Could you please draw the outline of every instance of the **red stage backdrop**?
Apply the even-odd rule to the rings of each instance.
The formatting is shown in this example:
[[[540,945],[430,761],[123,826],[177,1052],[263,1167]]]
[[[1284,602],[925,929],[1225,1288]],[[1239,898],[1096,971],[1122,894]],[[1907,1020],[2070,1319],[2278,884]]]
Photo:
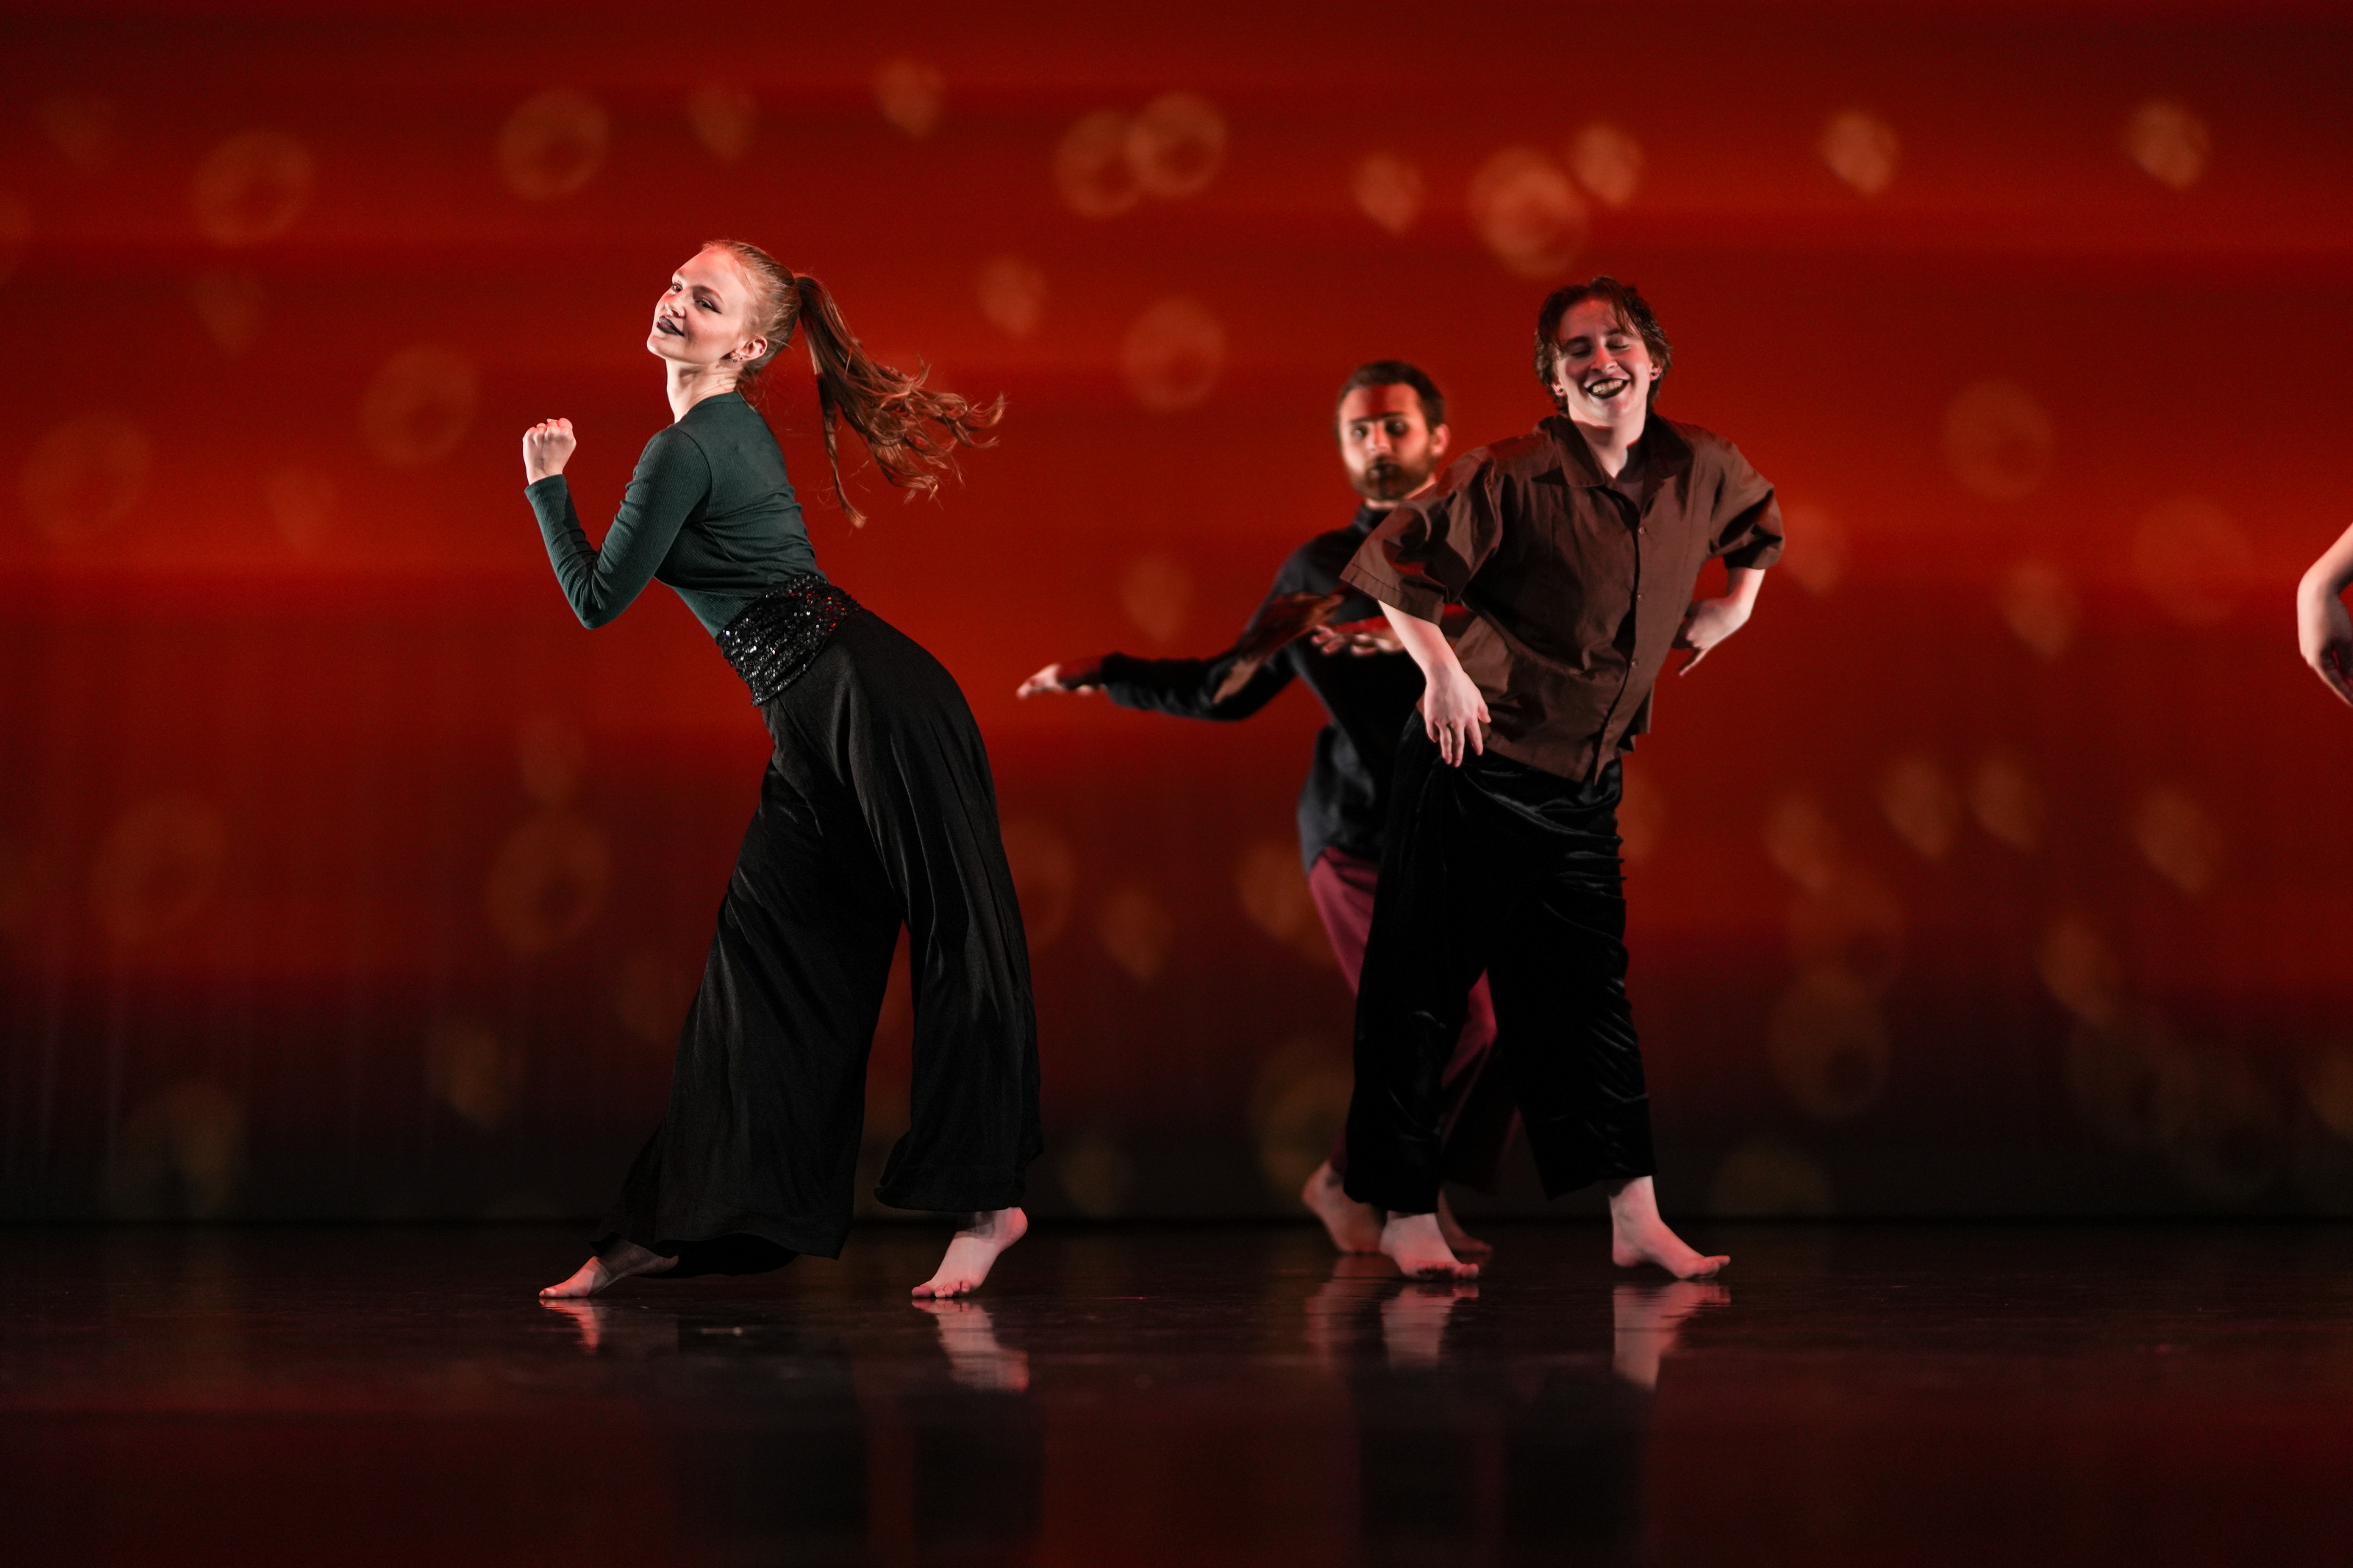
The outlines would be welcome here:
[[[2334,7],[1966,4],[1847,6],[857,7],[13,6],[0,54],[0,1212],[9,1215],[571,1215],[599,1205],[659,1110],[673,1039],[765,753],[744,689],[666,589],[594,636],[566,612],[521,493],[518,433],[545,416],[576,420],[583,512],[605,518],[665,407],[643,326],[668,270],[711,235],[747,237],[828,279],[866,341],[1012,413],[939,504],[900,505],[864,473],[862,532],[827,503],[807,371],[779,374],[769,402],[827,570],[955,670],[990,740],[1039,974],[1050,1142],[1037,1206],[1093,1215],[1279,1212],[1345,1102],[1350,1010],[1298,875],[1289,812],[1319,714],[1300,691],[1244,726],[1189,725],[1079,699],[1015,702],[1017,680],[1058,656],[1222,648],[1292,544],[1350,515],[1329,425],[1336,385],[1363,359],[1409,357],[1447,387],[1463,446],[1525,429],[1546,409],[1526,363],[1534,309],[1553,281],[1604,269],[1643,287],[1676,340],[1664,411],[1729,434],[1783,491],[1792,543],[1748,630],[1660,701],[1626,806],[1635,972],[1672,1206],[1688,1214],[2353,1209],[2352,721],[2295,662],[2290,586],[2339,528],[2353,314],[2353,37]],[[902,1119],[908,1025],[902,986],[877,1046],[870,1150]]]

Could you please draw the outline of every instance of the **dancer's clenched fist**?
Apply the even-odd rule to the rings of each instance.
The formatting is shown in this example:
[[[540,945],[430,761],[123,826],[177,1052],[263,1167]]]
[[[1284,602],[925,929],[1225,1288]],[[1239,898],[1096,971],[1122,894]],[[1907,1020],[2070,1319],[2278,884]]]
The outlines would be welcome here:
[[[541,422],[526,431],[522,438],[522,454],[529,484],[561,473],[566,461],[577,445],[572,421],[558,418]]]

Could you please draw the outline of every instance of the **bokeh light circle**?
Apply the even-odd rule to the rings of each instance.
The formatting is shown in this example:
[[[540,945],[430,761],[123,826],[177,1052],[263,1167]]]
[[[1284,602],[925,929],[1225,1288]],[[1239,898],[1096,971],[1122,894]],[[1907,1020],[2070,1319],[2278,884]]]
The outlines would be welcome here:
[[[1229,344],[1223,322],[1207,306],[1187,298],[1173,297],[1157,301],[1140,315],[1124,336],[1121,351],[1122,371],[1138,404],[1152,413],[1175,413],[1196,407],[1209,397],[1224,371]]]
[[[1121,605],[1130,622],[1155,642],[1165,643],[1174,639],[1186,624],[1194,593],[1193,575],[1181,563],[1169,556],[1155,552],[1137,558],[1123,572],[1119,587]]]
[[[2212,626],[2228,619],[2258,579],[2253,543],[2237,521],[2217,505],[2195,496],[2174,498],[2152,510],[2136,527],[2130,558],[2137,579],[2158,605],[2175,620],[2192,627]]]
[[[700,144],[723,163],[738,163],[748,151],[758,126],[758,105],[752,93],[738,87],[710,83],[690,91],[682,108]]]
[[[244,1103],[227,1088],[206,1079],[177,1082],[135,1105],[113,1131],[114,1150],[103,1177],[108,1209],[119,1218],[157,1218],[180,1215],[197,1219],[216,1219],[231,1214],[246,1164],[247,1120]]]
[[[2098,1028],[2112,1026],[2123,1014],[2125,985],[2122,965],[2097,927],[2083,915],[2063,914],[2048,923],[2038,949],[2038,972],[2047,990],[2063,1006],[2083,1021]]]
[[[1223,115],[1211,101],[1192,93],[1172,92],[1155,100],[1135,116],[1127,128],[1127,152],[1138,187],[1145,194],[1162,199],[1183,199],[1205,191],[1221,167],[1227,149],[1228,131]]]
[[[616,971],[613,995],[616,1016],[633,1037],[652,1047],[671,1047],[679,1043],[685,1018],[700,981],[697,968],[665,952],[647,949],[631,953]]]
[[[1294,1203],[1307,1178],[1328,1158],[1334,1141],[1344,1126],[1354,1083],[1346,1053],[1315,1037],[1304,1037],[1284,1042],[1267,1057],[1255,1078],[1248,1105],[1249,1119],[1268,1194],[1282,1204]]]
[[[1987,380],[1965,387],[1947,406],[1943,426],[1943,447],[1951,472],[1967,489],[1986,500],[2017,501],[2037,490],[2050,473],[2055,448],[2055,426],[2042,402],[2025,388],[2005,381]]]
[[[1623,774],[1617,822],[1623,858],[1630,864],[1643,864],[1656,856],[1664,841],[1672,817],[1669,801],[1662,787],[1645,772],[1636,770]]]
[[[259,337],[266,292],[260,279],[248,273],[221,269],[196,276],[189,284],[189,302],[209,336],[226,352],[236,355],[251,348]]]
[[[1794,1104],[1808,1114],[1822,1120],[1842,1120],[1858,1114],[1876,1101],[1887,1082],[1890,1049],[1887,1030],[1871,989],[1839,967],[1822,964],[1807,970],[1796,978],[1775,1005],[1768,1025],[1768,1052],[1777,1078]]]
[[[1043,270],[1018,256],[1007,255],[995,258],[983,264],[975,277],[975,291],[984,318],[1007,336],[1019,341],[1034,335],[1042,321],[1049,291]]]
[[[1763,826],[1763,842],[1771,862],[1802,889],[1818,894],[1826,890],[1841,868],[1842,855],[1841,837],[1835,824],[1818,800],[1802,791],[1781,795],[1768,810]]]
[[[519,780],[525,793],[540,804],[553,807],[566,805],[574,798],[586,773],[587,740],[577,725],[561,715],[543,711],[527,717],[516,727],[515,752]]]
[[[429,1029],[425,1044],[426,1084],[428,1091],[463,1119],[482,1131],[493,1131],[508,1119],[522,1079],[522,1055],[488,1026],[465,1019],[444,1019]]]
[[[1777,565],[1810,595],[1820,597],[1832,593],[1843,579],[1850,561],[1850,546],[1845,528],[1836,517],[1816,503],[1786,501],[1782,508],[1786,537],[1783,555]]]
[[[482,910],[491,929],[513,953],[528,957],[548,952],[577,937],[602,910],[610,884],[612,858],[605,834],[591,822],[570,812],[550,811],[522,825],[509,837],[493,859],[482,887]]]
[[[1996,603],[2004,622],[2026,647],[2045,659],[2055,660],[2072,645],[2081,618],[2081,599],[2072,579],[2063,568],[2046,560],[2031,557],[2016,562],[2004,572],[1996,587]]]
[[[1584,188],[1609,207],[1623,207],[1631,201],[1640,189],[1645,168],[1645,157],[1641,145],[1630,132],[1609,122],[1597,122],[1583,128],[1570,142],[1567,152],[1569,167]]]
[[[81,543],[121,522],[135,507],[144,492],[153,454],[144,427],[124,415],[101,412],[82,416],[49,430],[35,445],[20,475],[19,495],[26,510],[40,531],[56,544]]]
[[[308,467],[291,466],[272,471],[263,482],[264,503],[280,535],[298,552],[308,553],[318,550],[330,539],[341,510],[341,489],[331,475]]]
[[[1891,761],[1882,776],[1880,798],[1883,815],[1897,836],[1926,860],[1938,861],[1952,848],[1962,817],[1961,794],[1939,763],[1924,753],[1911,753]]]
[[[292,226],[309,201],[314,180],[314,163],[309,150],[293,137],[274,131],[251,131],[230,137],[215,146],[197,167],[191,188],[191,202],[200,229],[212,242],[226,247],[248,247],[275,238]]]
[[[45,100],[37,114],[44,132],[66,162],[83,174],[96,174],[111,163],[117,146],[121,117],[117,104],[110,99],[82,91],[54,94]]]
[[[1473,227],[1492,253],[1514,275],[1534,279],[1556,278],[1572,263],[1584,242],[1590,224],[1587,205],[1567,174],[1546,154],[1528,147],[1506,147],[1489,157],[1473,174],[1466,198]]]
[[[885,121],[913,140],[926,137],[944,115],[945,79],[939,68],[917,59],[900,58],[888,60],[878,68],[873,82],[876,103]]]
[[[206,908],[217,891],[228,862],[228,834],[221,816],[207,802],[191,796],[174,795],[150,800],[126,812],[109,831],[92,861],[89,892],[99,924],[117,945],[132,948],[184,930]]]
[[[1375,223],[1392,235],[1401,235],[1412,226],[1421,209],[1424,197],[1424,178],[1419,164],[1393,153],[1377,151],[1363,157],[1352,172],[1349,190],[1359,209]]]
[[[577,192],[594,177],[605,159],[609,137],[609,120],[602,105],[582,91],[556,88],[541,93],[518,105],[502,125],[496,142],[496,162],[510,190],[529,201],[552,201]]]
[[[1983,757],[1969,776],[1968,795],[1973,816],[1989,836],[2021,852],[2032,852],[2041,847],[2046,813],[2043,793],[2025,760],[2013,751],[1997,750]]]
[[[1103,951],[1119,968],[1138,983],[1148,984],[1158,979],[1171,953],[1176,936],[1176,922],[1166,901],[1145,886],[1132,883],[1117,888],[1105,897],[1097,912],[1097,935]]]
[[[1073,124],[1058,145],[1052,167],[1056,184],[1070,209],[1082,216],[1105,219],[1127,211],[1140,201],[1143,192],[1129,154],[1131,119],[1120,111],[1105,110],[1085,115]]]
[[[1831,172],[1842,182],[1864,196],[1877,196],[1894,183],[1901,160],[1901,139],[1892,126],[1865,110],[1849,108],[1828,119],[1817,142],[1817,151]]]
[[[2176,191],[2185,191],[2200,181],[2211,154],[2211,133],[2204,120],[2185,106],[2170,100],[2153,100],[2138,105],[2126,119],[2119,139],[2126,155],[2149,176]]]
[[[1902,971],[1905,956],[1905,914],[1894,894],[1870,872],[1859,867],[1844,867],[1820,891],[1808,893],[1792,901],[1786,924],[1791,957],[1803,967],[1834,966],[1876,993],[1891,985]]]
[[[1057,1149],[1052,1163],[1057,1182],[1073,1206],[1084,1216],[1100,1219],[1117,1216],[1126,1208],[1135,1178],[1134,1164],[1121,1137],[1113,1129],[1091,1125]]]
[[[2225,854],[2224,838],[2217,817],[2191,792],[2176,785],[2160,785],[2147,792],[2137,804],[2129,821],[2131,835],[2145,861],[2167,881],[2184,893],[2195,897],[2210,891],[2220,875]]]
[[[453,452],[471,424],[479,396],[479,381],[471,361],[453,349],[423,343],[396,353],[380,367],[364,393],[360,412],[360,429],[369,447],[384,463],[396,468],[418,467],[437,461]]]

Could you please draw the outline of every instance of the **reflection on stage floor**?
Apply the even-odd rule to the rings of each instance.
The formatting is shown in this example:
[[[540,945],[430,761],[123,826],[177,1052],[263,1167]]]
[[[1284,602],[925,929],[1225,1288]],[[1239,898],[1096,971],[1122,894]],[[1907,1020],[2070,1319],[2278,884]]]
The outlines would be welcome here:
[[[1496,1226],[1496,1258],[1476,1286],[1409,1285],[1378,1259],[1335,1259],[1307,1227],[1041,1228],[971,1302],[909,1302],[943,1237],[922,1227],[864,1227],[841,1264],[806,1260],[763,1278],[630,1281],[599,1302],[543,1306],[532,1292],[577,1262],[581,1238],[555,1229],[17,1229],[7,1237],[13,1278],[0,1291],[0,1508],[16,1563],[578,1562],[898,1563],[2272,1563],[2344,1562],[2353,1477],[2353,1230],[2343,1226],[1719,1226],[1695,1238],[1736,1255],[1723,1284],[1682,1284],[1611,1270],[1595,1226]]]

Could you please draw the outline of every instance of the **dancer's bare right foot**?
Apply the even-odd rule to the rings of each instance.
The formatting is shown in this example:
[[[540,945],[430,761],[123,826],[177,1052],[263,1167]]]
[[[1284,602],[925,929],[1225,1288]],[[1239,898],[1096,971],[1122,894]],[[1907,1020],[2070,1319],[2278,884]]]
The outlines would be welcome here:
[[[1680,1279],[1713,1279],[1730,1263],[1729,1256],[1704,1256],[1683,1241],[1665,1223],[1658,1212],[1652,1177],[1643,1176],[1624,1182],[1609,1198],[1612,1226],[1612,1258],[1620,1267],[1631,1268],[1654,1263]]]
[[[1378,1248],[1409,1278],[1430,1279],[1473,1279],[1479,1276],[1478,1265],[1462,1262],[1447,1245],[1434,1213],[1409,1215],[1392,1213],[1382,1229]]]
[[[675,1258],[661,1256],[633,1243],[622,1242],[610,1266],[602,1258],[593,1256],[563,1282],[542,1289],[539,1297],[549,1300],[594,1297],[625,1278],[666,1272],[676,1265]]]
[[[1359,1203],[1347,1195],[1341,1177],[1327,1160],[1309,1176],[1300,1194],[1301,1201],[1321,1220],[1335,1249],[1344,1254],[1375,1254],[1381,1250],[1382,1213],[1372,1205]]]

